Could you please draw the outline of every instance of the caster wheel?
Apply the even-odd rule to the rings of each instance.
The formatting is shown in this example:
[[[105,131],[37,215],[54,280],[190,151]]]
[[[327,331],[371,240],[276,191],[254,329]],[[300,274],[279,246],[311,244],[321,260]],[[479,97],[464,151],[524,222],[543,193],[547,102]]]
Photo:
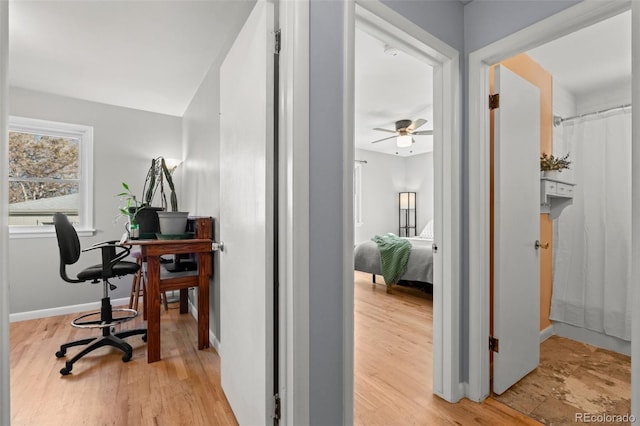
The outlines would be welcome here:
[[[66,365],[65,367],[60,370],[60,374],[64,376],[68,375],[70,374],[72,369],[72,365]]]
[[[122,357],[122,361],[125,362],[129,362],[131,360],[132,356],[132,354],[126,354]]]
[[[147,334],[145,334],[142,336],[142,340],[145,342],[147,342]]]
[[[64,357],[66,354],[66,350],[60,350],[55,353],[55,356],[58,358]]]

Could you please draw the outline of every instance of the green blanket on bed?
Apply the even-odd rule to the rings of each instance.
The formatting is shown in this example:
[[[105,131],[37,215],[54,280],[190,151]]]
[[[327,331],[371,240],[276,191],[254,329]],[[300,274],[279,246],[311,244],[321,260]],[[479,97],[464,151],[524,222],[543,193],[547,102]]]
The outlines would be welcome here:
[[[380,252],[381,266],[382,274],[387,285],[396,284],[406,271],[409,256],[411,248],[411,243],[407,240],[399,237],[391,233],[382,236],[376,235],[371,239],[377,243]]]

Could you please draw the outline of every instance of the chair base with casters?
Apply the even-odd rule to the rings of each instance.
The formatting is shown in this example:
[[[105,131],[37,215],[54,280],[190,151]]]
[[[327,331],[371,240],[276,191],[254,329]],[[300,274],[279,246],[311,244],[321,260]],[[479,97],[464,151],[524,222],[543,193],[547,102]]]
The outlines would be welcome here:
[[[138,315],[137,310],[121,308],[117,309],[112,308],[108,290],[113,290],[117,287],[108,281],[112,278],[135,274],[140,269],[136,263],[123,260],[129,255],[131,249],[115,241],[109,241],[96,244],[82,251],[76,230],[63,213],[57,213],[53,216],[60,255],[60,276],[64,281],[75,284],[84,283],[96,284],[102,282],[103,286],[103,293],[100,311],[82,315],[72,320],[72,326],[80,328],[101,328],[102,336],[82,339],[61,345],[59,351],[55,354],[58,359],[65,356],[68,348],[78,346],[86,346],[77,354],[65,363],[65,367],[59,371],[64,376],[70,374],[75,363],[84,356],[101,347],[110,346],[123,351],[122,361],[127,362],[131,360],[133,352],[133,347],[122,339],[134,335],[142,335],[142,340],[146,342],[147,338],[147,329],[126,330],[115,333],[116,326],[132,319]],[[81,253],[92,250],[101,250],[102,263],[84,269],[78,273],[76,277],[67,276],[66,266],[77,263]]]
[[[131,360],[133,352],[133,347],[122,339],[135,335],[142,335],[142,341],[147,341],[147,329],[136,329],[128,330],[112,333],[112,330],[115,326],[133,319],[138,315],[137,311],[123,308],[113,309],[111,305],[109,296],[102,299],[101,311],[88,313],[76,318],[72,321],[71,325],[78,328],[102,328],[102,336],[82,339],[62,344],[59,351],[55,354],[59,359],[65,356],[68,348],[77,346],[88,345],[84,349],[69,360],[65,362],[65,366],[59,371],[62,376],[70,374],[73,368],[73,364],[81,358],[91,352],[99,348],[106,346],[110,346],[119,349],[123,352],[122,361],[127,362]],[[125,315],[114,318],[113,312],[120,312]],[[86,319],[100,315],[100,320]]]

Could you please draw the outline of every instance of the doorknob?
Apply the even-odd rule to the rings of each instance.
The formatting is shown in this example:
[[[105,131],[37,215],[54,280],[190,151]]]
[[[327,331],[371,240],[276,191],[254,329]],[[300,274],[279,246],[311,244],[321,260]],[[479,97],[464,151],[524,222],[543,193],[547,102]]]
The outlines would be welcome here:
[[[212,245],[212,251],[224,251],[224,243],[222,242],[213,242]]]
[[[543,244],[538,240],[535,241],[535,246],[536,250],[540,248],[547,249],[549,248],[549,243],[547,242]]]

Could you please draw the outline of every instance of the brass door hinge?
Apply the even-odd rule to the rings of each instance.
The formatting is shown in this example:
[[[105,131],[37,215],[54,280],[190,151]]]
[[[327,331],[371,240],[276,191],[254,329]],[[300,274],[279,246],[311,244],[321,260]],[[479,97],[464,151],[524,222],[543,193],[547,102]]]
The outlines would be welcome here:
[[[500,97],[499,94],[492,94],[494,95],[489,95],[489,109],[491,110],[499,108],[500,101]]]
[[[493,352],[499,352],[499,339],[496,338],[492,336],[490,336],[489,339],[489,350]]]

